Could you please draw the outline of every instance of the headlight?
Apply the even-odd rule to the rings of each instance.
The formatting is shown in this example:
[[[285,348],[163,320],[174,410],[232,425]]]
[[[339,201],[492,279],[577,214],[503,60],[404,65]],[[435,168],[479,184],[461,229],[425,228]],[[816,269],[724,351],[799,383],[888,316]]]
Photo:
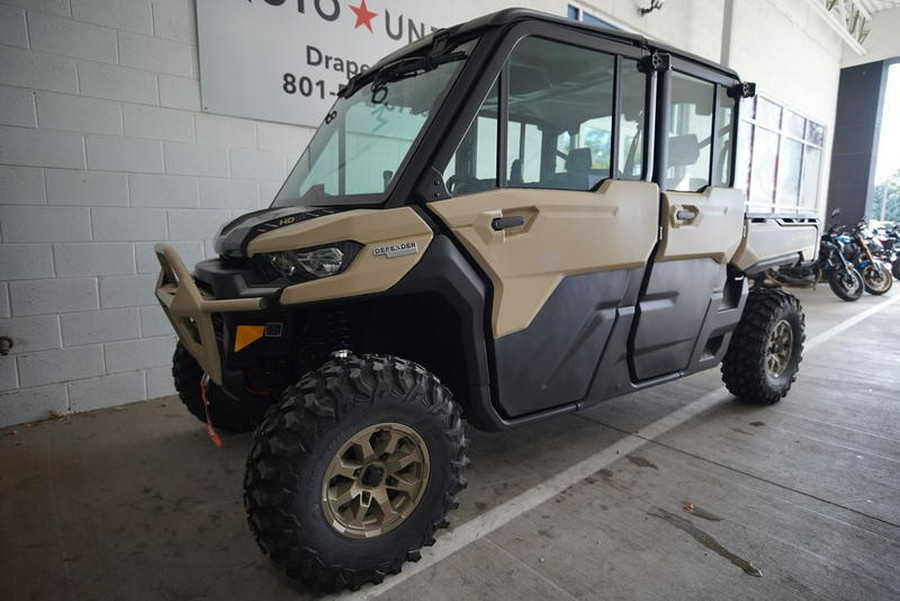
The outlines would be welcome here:
[[[323,246],[297,250],[292,250],[263,254],[262,258],[271,266],[278,275],[293,280],[304,280],[326,277],[340,273],[348,267],[363,246],[359,243],[348,241]]]

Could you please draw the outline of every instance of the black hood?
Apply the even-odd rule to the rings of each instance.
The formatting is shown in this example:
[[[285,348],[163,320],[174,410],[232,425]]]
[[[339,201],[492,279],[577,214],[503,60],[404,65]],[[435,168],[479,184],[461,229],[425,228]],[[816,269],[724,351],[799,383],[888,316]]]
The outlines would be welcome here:
[[[217,235],[214,241],[214,249],[217,254],[224,257],[245,257],[247,246],[252,239],[264,233],[302,221],[335,213],[338,209],[332,208],[306,207],[280,207],[260,210],[243,215],[224,225]]]

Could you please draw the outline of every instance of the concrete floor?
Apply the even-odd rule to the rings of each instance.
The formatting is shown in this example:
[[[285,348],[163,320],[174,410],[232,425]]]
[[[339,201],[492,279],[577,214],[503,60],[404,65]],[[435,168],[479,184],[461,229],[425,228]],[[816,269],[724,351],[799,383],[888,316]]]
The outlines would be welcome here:
[[[900,292],[844,304],[826,288],[796,291],[806,309],[809,349],[792,393],[778,406],[761,408],[738,404],[722,390],[717,369],[583,412],[503,434],[472,433],[470,484],[452,518],[456,529],[444,533],[420,561],[378,587],[368,587],[348,597],[391,599],[668,599],[899,599],[900,595],[900,306]],[[229,436],[217,450],[175,397],[0,431],[0,599],[172,599],[303,599],[310,595],[278,573],[258,550],[245,524],[241,498],[243,464],[251,436]],[[570,467],[581,462],[604,468],[572,478]],[[548,488],[547,480],[567,473],[573,484]],[[863,313],[866,317],[842,333],[833,328]],[[696,415],[677,426],[677,417],[688,412]],[[649,426],[664,417],[666,428]]]

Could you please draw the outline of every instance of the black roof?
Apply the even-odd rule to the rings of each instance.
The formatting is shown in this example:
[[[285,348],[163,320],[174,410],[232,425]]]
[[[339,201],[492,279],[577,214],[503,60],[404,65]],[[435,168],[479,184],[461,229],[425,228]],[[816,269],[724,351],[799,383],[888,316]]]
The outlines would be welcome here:
[[[522,8],[507,8],[437,31],[390,54],[374,65],[372,71],[384,64],[392,62],[401,57],[430,46],[435,36],[446,34],[451,38],[464,37],[469,34],[474,34],[487,29],[493,29],[511,25],[525,21],[537,21],[550,23],[576,31],[634,45],[646,49],[650,52],[657,51],[665,52],[720,72],[739,81],[739,76],[735,71],[710,60],[676,48],[659,41],[653,40],[640,35],[598,26],[535,10]]]

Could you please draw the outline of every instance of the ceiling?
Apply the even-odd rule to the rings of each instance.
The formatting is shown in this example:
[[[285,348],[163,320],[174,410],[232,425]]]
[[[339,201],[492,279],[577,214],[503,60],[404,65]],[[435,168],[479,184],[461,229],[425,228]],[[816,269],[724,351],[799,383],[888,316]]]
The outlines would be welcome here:
[[[900,0],[806,0],[821,15],[833,30],[838,33],[846,44],[859,55],[864,55],[866,51],[863,44],[871,31],[871,22],[877,18],[878,13],[888,10],[900,8]]]
[[[872,15],[878,12],[895,8],[900,8],[900,0],[858,0],[858,4]]]

